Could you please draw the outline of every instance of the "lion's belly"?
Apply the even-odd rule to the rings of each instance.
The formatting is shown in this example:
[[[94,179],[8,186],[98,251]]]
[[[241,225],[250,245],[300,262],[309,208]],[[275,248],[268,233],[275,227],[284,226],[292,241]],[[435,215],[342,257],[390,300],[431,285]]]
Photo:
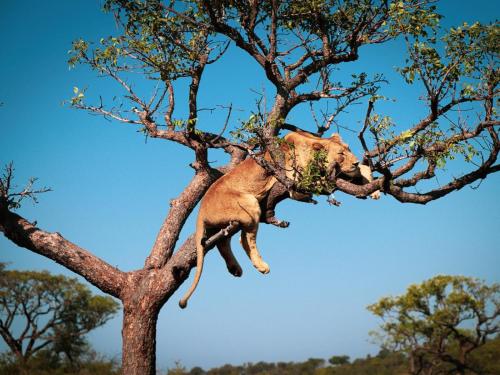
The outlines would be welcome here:
[[[259,201],[261,201],[268,193],[271,189],[274,184],[277,180],[273,177],[270,177],[266,183],[262,184],[256,184],[252,193],[257,199]]]

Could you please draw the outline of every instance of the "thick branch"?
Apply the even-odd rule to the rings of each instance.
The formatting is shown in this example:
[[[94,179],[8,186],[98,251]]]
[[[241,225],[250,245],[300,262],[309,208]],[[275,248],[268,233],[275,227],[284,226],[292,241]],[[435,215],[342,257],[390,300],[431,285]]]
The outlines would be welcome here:
[[[358,197],[366,197],[378,190],[382,190],[384,182],[384,176],[366,184],[360,185],[354,184],[346,180],[340,178],[336,179],[335,183],[338,190],[350,195]]]
[[[465,186],[470,184],[478,180],[483,179],[489,174],[500,171],[500,165],[491,166],[491,167],[483,164],[480,168],[461,177],[456,179],[449,183],[437,189],[432,190],[426,193],[410,193],[406,192],[400,187],[395,185],[391,185],[388,193],[395,197],[399,201],[405,203],[412,203],[425,204],[431,201],[442,197],[456,190],[459,190]]]
[[[0,334],[6,343],[12,351],[18,358],[22,358],[23,357],[22,348],[21,342],[13,337],[7,328],[3,325],[1,321],[0,322]]]
[[[76,273],[82,276],[94,285],[103,291],[118,298],[125,283],[124,273],[120,271],[89,252],[68,241],[57,232],[53,233],[46,232],[38,228],[20,216],[8,210],[3,203],[0,202],[0,230],[4,233],[6,237],[17,245],[25,248],[53,260]]]
[[[426,170],[415,173],[411,178],[405,179],[399,179],[394,181],[394,185],[401,187],[406,187],[415,186],[420,180],[429,179],[435,176],[435,170],[436,166],[435,162],[428,161],[428,166]],[[405,165],[397,169],[392,178],[396,178],[401,175],[411,170],[416,164],[419,158],[415,157],[409,160]]]
[[[162,225],[157,237],[151,253],[146,260],[145,268],[161,268],[170,259],[182,228],[186,220],[189,216],[196,205],[203,196],[208,188],[217,178],[221,176],[220,172],[213,170],[208,171],[204,171],[197,173],[189,184],[178,197],[170,202],[170,210],[167,217]]]
[[[191,76],[191,83],[189,89],[189,119],[187,127],[188,132],[191,133],[193,132],[198,114],[197,105],[197,97],[201,78],[208,59],[208,53],[200,56],[198,61],[199,65],[192,69]]]

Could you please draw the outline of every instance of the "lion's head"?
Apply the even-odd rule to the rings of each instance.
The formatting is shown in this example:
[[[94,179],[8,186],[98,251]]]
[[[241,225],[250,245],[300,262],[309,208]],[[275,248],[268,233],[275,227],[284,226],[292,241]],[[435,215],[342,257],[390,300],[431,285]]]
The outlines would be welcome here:
[[[285,137],[287,144],[291,146],[288,152],[288,177],[295,180],[299,179],[306,180],[305,187],[312,185],[316,186],[323,183],[327,190],[327,185],[333,183],[336,177],[341,177],[351,179],[362,176],[359,166],[359,161],[346,144],[342,140],[338,134],[334,134],[331,138],[320,138],[305,132],[299,131],[287,134]]]
[[[323,142],[322,144],[325,148],[328,154],[329,178],[341,177],[348,179],[359,177],[361,173],[359,166],[359,161],[355,155],[351,151],[348,145],[344,143],[338,134],[335,134],[327,140],[327,143]]]

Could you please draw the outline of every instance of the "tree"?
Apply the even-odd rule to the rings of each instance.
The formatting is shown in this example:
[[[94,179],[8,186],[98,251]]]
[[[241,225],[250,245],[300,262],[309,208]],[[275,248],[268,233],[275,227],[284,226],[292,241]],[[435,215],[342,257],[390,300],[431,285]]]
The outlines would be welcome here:
[[[23,375],[27,374],[32,375],[85,375],[89,374],[96,375],[118,375],[122,373],[116,360],[110,360],[100,355],[89,347],[79,356],[77,365],[70,363],[66,358],[62,358],[56,353],[49,349],[43,349],[34,354],[30,359],[29,362],[24,364],[20,363],[8,353],[2,353],[0,356],[0,373],[12,375]]]
[[[337,120],[339,114],[355,102],[368,101],[364,125],[356,130],[366,163],[379,176],[369,183],[357,185],[341,178],[335,179],[335,189],[354,196],[365,197],[378,189],[402,202],[425,204],[478,181],[500,169],[496,162],[500,144],[494,103],[498,95],[497,25],[465,24],[446,33],[439,28],[439,17],[431,0],[387,1],[354,0],[286,1],[170,1],[106,0],[103,8],[115,14],[121,34],[100,39],[96,44],[81,40],[74,41],[70,65],[86,65],[99,74],[117,82],[123,90],[121,101],[115,104],[103,98],[97,103],[88,102],[86,91],[75,87],[70,105],[121,123],[135,126],[148,137],[175,142],[194,151],[193,179],[181,194],[171,201],[171,206],[142,269],[124,273],[104,260],[64,238],[61,234],[46,232],[14,212],[21,197],[36,197],[37,190],[29,187],[19,192],[13,190],[11,170],[7,170],[0,186],[0,230],[16,244],[54,260],[82,276],[101,290],[121,300],[124,308],[123,337],[123,368],[126,374],[154,374],[156,322],[161,308],[186,279],[196,260],[193,236],[178,246],[179,234],[186,220],[212,183],[247,157],[252,157],[289,191],[296,189],[295,182],[287,179],[282,168],[277,136],[281,129],[291,128],[286,119],[293,108],[309,104],[320,119],[320,102],[330,102],[329,110],[311,131],[323,135]],[[274,90],[272,99],[260,97],[254,114],[238,128],[231,123],[232,106],[227,106],[227,118],[220,126],[221,132],[208,132],[201,119],[198,92],[206,67],[220,62],[220,57],[230,48],[240,48],[263,71]],[[336,69],[358,59],[363,46],[381,44],[396,39],[404,39],[408,48],[408,64],[400,69],[409,84],[421,84],[428,114],[407,127],[375,112],[385,77],[358,72],[348,80],[335,77]],[[446,181],[439,172],[452,158],[462,158],[469,163],[467,172]],[[208,150],[223,150],[231,158],[227,165],[215,168],[207,161]],[[138,71],[143,83],[154,83],[149,97],[136,88]],[[186,115],[179,111],[180,92],[187,84]],[[477,114],[469,117],[456,109],[468,104]],[[416,188],[430,185],[438,174],[441,184],[427,191]],[[223,233],[205,243],[206,252],[222,237]],[[260,151],[269,151],[275,162],[265,162]],[[229,127],[234,131],[231,138],[224,134]]]
[[[335,366],[340,365],[349,364],[350,362],[350,357],[345,355],[341,355],[343,356],[332,356],[328,361],[330,364]]]
[[[5,270],[5,265],[0,262],[0,334],[19,363],[24,364],[40,351],[50,349],[51,353],[64,354],[70,362],[74,362],[86,349],[86,341],[84,337],[90,331],[106,323],[118,311],[118,304],[110,297],[93,295],[86,286],[74,279],[59,275],[53,275],[46,271],[41,272],[29,271]]]
[[[191,369],[189,373],[191,375],[202,375],[206,373],[201,367],[197,366]]]
[[[472,365],[471,367],[479,369],[479,374],[490,375],[496,374],[500,372],[500,363],[497,358],[500,358],[500,335],[498,335],[493,339],[488,341],[482,346],[475,351],[471,353],[471,359]]]
[[[386,297],[367,308],[385,321],[381,327],[383,346],[406,353],[409,359],[410,370],[411,374],[433,374],[445,370],[449,372],[453,371],[458,374],[465,374],[467,370],[476,373],[477,369],[470,360],[472,353],[487,343],[488,338],[492,338],[500,332],[500,284],[494,284],[490,286],[479,280],[461,276],[436,276],[418,285],[411,285],[405,294],[397,297]]]
[[[187,374],[187,370],[186,369],[180,362],[176,361],[175,363],[175,367],[173,368],[168,369],[167,374],[168,375],[182,375]]]

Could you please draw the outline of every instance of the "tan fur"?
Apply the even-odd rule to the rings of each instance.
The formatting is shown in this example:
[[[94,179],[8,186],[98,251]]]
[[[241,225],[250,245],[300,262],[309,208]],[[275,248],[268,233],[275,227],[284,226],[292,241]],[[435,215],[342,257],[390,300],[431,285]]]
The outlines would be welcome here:
[[[360,165],[359,167],[362,178],[368,182],[369,182],[373,181],[372,172],[369,166],[365,165]],[[380,191],[378,190],[370,194],[370,197],[375,200],[378,200],[380,197]]]
[[[202,272],[204,256],[203,240],[209,237],[214,231],[227,227],[233,220],[241,225],[241,244],[256,269],[264,275],[270,271],[268,264],[264,262],[256,246],[256,239],[261,211],[259,203],[266,195],[277,180],[271,176],[252,158],[248,158],[228,173],[216,181],[207,191],[201,202],[196,226],[195,239],[197,254],[197,268],[193,284],[184,296],[179,302],[181,308],[186,307],[187,301],[194,291],[199,281]],[[327,151],[328,166],[333,172],[336,167],[346,174],[359,175],[358,161],[338,135],[325,139],[312,136],[305,132],[293,132],[286,135],[283,148],[285,155],[285,164],[288,177],[295,180],[297,176],[297,169],[304,168],[310,160],[314,149],[322,148]],[[219,251],[226,262],[229,272],[235,276],[241,276],[242,270],[234,256],[230,247],[230,237],[216,243]]]
[[[347,144],[344,143],[338,134],[334,134],[329,138],[320,138],[306,132],[300,131],[288,133],[284,138],[287,143],[293,145],[290,155],[286,160],[287,172],[287,177],[295,180],[297,177],[297,172],[305,168],[313,156],[312,150],[318,150],[323,149],[327,151],[327,163],[331,173],[337,172],[342,173],[348,177],[355,177],[360,175],[360,171],[358,166],[359,162],[355,155],[351,152]],[[332,170],[337,167],[340,167],[338,171]]]
[[[372,171],[368,165],[358,165],[358,171],[353,170],[347,171],[354,166],[352,165],[357,165],[357,158],[351,153],[348,145],[343,142],[338,134],[333,134],[332,137],[326,139],[320,138],[306,132],[298,130],[298,131],[288,134],[285,138],[286,141],[296,144],[301,144],[306,149],[316,143],[324,144],[326,143],[334,145],[328,149],[332,154],[331,156],[329,152],[329,160],[335,160],[333,153],[340,150],[336,149],[334,144],[342,146],[340,153],[344,159],[343,166],[346,170],[342,170],[347,177],[353,178],[360,177],[363,183],[368,183],[373,181]],[[309,159],[303,160],[301,162],[301,167],[306,166],[312,154],[310,153],[300,153],[303,155],[309,156]],[[369,195],[372,199],[376,200],[380,198],[380,191],[378,190]]]

